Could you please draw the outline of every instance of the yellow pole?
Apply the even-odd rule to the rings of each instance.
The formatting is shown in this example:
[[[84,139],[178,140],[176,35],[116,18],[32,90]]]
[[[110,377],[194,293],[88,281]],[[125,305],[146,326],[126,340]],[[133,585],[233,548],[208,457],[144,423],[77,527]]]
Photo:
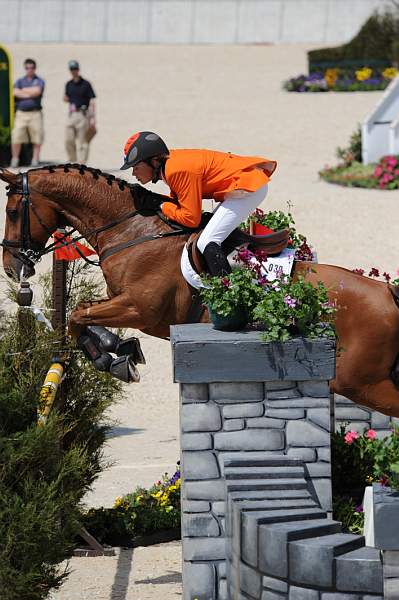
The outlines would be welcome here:
[[[14,85],[12,73],[12,57],[8,49],[4,45],[0,44],[0,49],[5,55],[8,61],[8,70],[9,74],[8,77],[9,81],[8,82],[9,92],[10,114],[9,116],[10,120],[9,124],[10,126],[10,130],[12,130],[14,121],[14,98],[13,85]],[[2,65],[0,62],[0,69]],[[4,67],[7,65],[3,65]]]
[[[56,395],[64,373],[64,365],[60,362],[54,361],[51,365],[41,389],[39,397],[39,402],[37,414],[37,421],[39,426],[44,426],[46,423],[55,400]]]

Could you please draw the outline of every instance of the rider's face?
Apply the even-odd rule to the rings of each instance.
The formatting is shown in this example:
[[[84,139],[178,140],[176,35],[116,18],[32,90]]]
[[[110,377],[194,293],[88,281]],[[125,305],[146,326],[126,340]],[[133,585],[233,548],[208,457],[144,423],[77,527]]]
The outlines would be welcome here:
[[[145,162],[140,162],[134,166],[132,170],[133,175],[140,183],[145,184],[151,181],[153,177],[153,168]]]

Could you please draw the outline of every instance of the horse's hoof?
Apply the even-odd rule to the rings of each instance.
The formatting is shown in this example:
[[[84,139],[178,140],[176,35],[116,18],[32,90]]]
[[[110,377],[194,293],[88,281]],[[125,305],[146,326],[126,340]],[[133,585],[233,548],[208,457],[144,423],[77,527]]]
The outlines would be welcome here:
[[[109,371],[111,375],[122,381],[126,383],[137,382],[140,380],[140,375],[134,363],[130,360],[128,356],[123,356],[113,360],[110,366]]]

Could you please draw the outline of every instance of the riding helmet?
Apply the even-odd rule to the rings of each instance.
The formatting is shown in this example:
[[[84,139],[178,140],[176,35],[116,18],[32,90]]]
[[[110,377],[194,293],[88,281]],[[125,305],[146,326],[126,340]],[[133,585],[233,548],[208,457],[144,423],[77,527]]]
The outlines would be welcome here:
[[[160,136],[155,133],[147,131],[136,133],[129,137],[124,147],[124,163],[120,169],[122,170],[133,167],[140,162],[145,161],[157,156],[168,154],[170,153],[165,143]]]

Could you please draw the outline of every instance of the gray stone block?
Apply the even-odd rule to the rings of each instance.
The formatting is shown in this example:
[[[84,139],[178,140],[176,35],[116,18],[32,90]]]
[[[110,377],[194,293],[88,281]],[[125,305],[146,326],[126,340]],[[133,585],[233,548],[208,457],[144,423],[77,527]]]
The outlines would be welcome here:
[[[197,514],[183,513],[182,524],[182,533],[183,537],[217,537],[221,534],[219,525],[216,519],[210,513],[204,514]]]
[[[321,427],[329,432],[330,430],[330,413],[324,408],[317,408],[307,410],[307,416],[308,420],[312,422]]]
[[[389,426],[391,421],[389,416],[383,414],[376,411],[371,411],[371,428],[382,428],[386,429],[390,427]]]
[[[191,384],[187,383],[185,384],[181,384],[180,390],[182,402],[183,404],[187,403],[202,402],[207,402],[209,398],[208,391],[208,385],[203,383]]]
[[[266,433],[263,429],[254,429],[250,430],[245,430],[241,432],[219,432],[215,434],[214,439],[215,449],[220,450],[279,450],[283,449],[285,440],[283,431],[277,430],[272,430]]]
[[[210,434],[206,433],[183,433],[181,436],[181,450],[207,450],[212,449],[212,438]]]
[[[210,502],[202,501],[184,500],[183,504],[182,502],[183,511],[187,513],[200,513],[209,512],[211,508],[211,506]]]
[[[227,568],[226,561],[222,561],[218,563],[217,564],[217,568],[218,578],[221,579],[226,579]]]
[[[383,561],[383,565],[384,577],[399,577],[399,551],[395,550],[384,550],[382,553]]]
[[[371,412],[365,409],[363,409],[355,405],[349,406],[337,406],[335,409],[335,419],[346,422],[353,421],[369,421]]]
[[[278,522],[311,519],[318,519],[326,517],[326,513],[318,508],[306,507],[305,508],[279,509],[260,511],[243,511],[241,515],[241,537],[242,557],[245,562],[253,566],[257,566],[258,562],[258,534],[260,525],[268,523],[274,523]]]
[[[399,578],[390,578],[388,579],[384,579],[384,599],[387,600],[398,600],[399,596]]]
[[[184,600],[192,600],[195,598],[209,600],[214,598],[215,578],[214,568],[209,564],[184,562],[183,567],[183,580]]]
[[[288,586],[287,582],[282,580],[267,576],[263,576],[262,581],[262,586],[270,589],[274,591],[282,593],[286,593],[288,590]]]
[[[330,446],[330,436],[328,432],[307,422],[301,421],[288,421],[286,428],[286,435],[287,445],[291,447],[296,446],[303,447]]]
[[[331,480],[328,478],[319,478],[313,477],[309,483],[314,488],[315,494],[322,508],[327,511],[332,511],[332,495]]]
[[[277,451],[270,451],[266,452],[256,451],[246,451],[242,452],[238,451],[232,452],[218,452],[218,460],[222,475],[223,477],[224,473],[225,463],[230,464],[231,461],[235,461],[234,462],[242,460],[244,465],[252,465],[255,461],[269,459],[273,459],[277,456],[281,456],[286,457]]]
[[[292,457],[298,458],[307,463],[314,461],[316,461],[317,457],[316,454],[316,450],[312,448],[302,448],[296,447],[298,448],[290,448],[287,452],[287,456]]]
[[[255,418],[247,419],[246,423],[248,429],[258,428],[273,429],[283,429],[287,421],[281,419],[262,417],[258,417],[260,418]]]
[[[273,418],[288,419],[288,420],[303,419],[305,416],[305,410],[299,408],[295,409],[283,408],[279,409],[267,408],[265,414],[265,416]]]
[[[240,453],[230,453],[224,455],[226,467],[253,467],[257,466],[268,467],[284,467],[303,466],[301,460],[293,458],[289,458],[284,454],[281,453],[277,455],[269,456],[267,454],[260,452],[244,452]]]
[[[213,502],[212,505],[212,511],[215,515],[219,516],[223,516],[225,515],[226,507],[226,503],[224,502],[219,501],[217,502]]]
[[[261,600],[284,600],[287,598],[287,594],[282,594],[272,590],[264,589],[262,592]]]
[[[351,594],[339,593],[323,592],[325,593],[321,593],[321,600],[363,600],[363,597],[361,595]]]
[[[331,478],[331,467],[330,463],[324,462],[316,462],[312,463],[306,464],[306,468],[308,473],[311,477],[326,477]]]
[[[298,398],[287,400],[274,400],[266,401],[266,409],[273,408],[271,409],[282,408],[329,408],[330,403],[328,398],[299,397]]]
[[[290,541],[338,533],[341,531],[341,523],[324,518],[322,519],[308,520],[299,520],[291,522],[266,524],[259,527],[259,567],[262,573],[266,573],[270,576],[284,578],[288,578],[288,547],[287,545]]]
[[[267,390],[266,395],[267,400],[276,400],[289,399],[298,398],[302,396],[302,395],[297,388],[293,388],[289,389]]]
[[[319,461],[323,461],[330,462],[331,460],[331,452],[330,448],[318,448],[317,451],[317,458]]]
[[[228,419],[224,421],[223,428],[224,431],[236,431],[243,430],[245,426],[245,422],[244,419]]]
[[[259,417],[263,415],[264,411],[264,407],[263,403],[257,403],[237,404],[226,405],[222,407],[223,413],[224,418],[240,418]]]
[[[351,400],[344,396],[338,394],[334,394],[334,401],[336,406],[342,405],[346,405],[355,406],[354,402],[351,401]]]
[[[188,432],[217,431],[221,429],[222,422],[219,408],[215,404],[207,403],[205,404],[186,404],[181,407],[181,424],[183,432]]]
[[[226,480],[239,479],[263,479],[294,478],[300,478],[304,477],[304,467],[294,465],[296,466],[277,466],[273,467],[267,466],[225,467],[225,476]]]
[[[311,589],[298,587],[294,586],[290,586],[289,591],[288,600],[319,600],[319,591]]]
[[[224,538],[219,537],[217,538],[185,538],[182,543],[183,557],[184,561],[201,561],[224,560],[226,557],[226,542]]]
[[[379,549],[396,551],[399,550],[399,493],[386,487],[373,483],[374,524],[374,546]]]
[[[287,479],[282,478],[278,479],[247,479],[229,480],[226,482],[229,493],[236,491],[249,490],[300,490],[307,489],[308,485],[306,480],[301,478],[293,479]]]
[[[219,479],[220,475],[218,465],[215,454],[207,451],[196,452],[190,452],[186,451],[183,455],[183,468],[184,478],[186,482],[193,480],[202,480]]]
[[[383,572],[380,554],[379,550],[369,547],[364,547],[345,554],[335,559],[336,573],[336,587],[338,591],[351,592],[358,592],[383,594]]]
[[[379,439],[383,439],[387,437],[391,436],[392,432],[391,429],[382,429],[376,431],[378,440]]]
[[[200,481],[192,481],[184,482],[183,489],[183,497],[190,500],[207,500],[209,501],[224,500],[225,496],[225,484],[223,480],[219,479],[220,480]]]
[[[289,542],[289,565],[290,581],[296,584],[328,588],[332,587],[334,583],[334,567],[333,562],[335,557],[359,548],[364,546],[364,537],[355,535],[338,533],[309,539]]]
[[[297,382],[295,381],[281,380],[282,381],[279,380],[275,381],[266,381],[265,384],[265,390],[267,391],[282,390],[286,390],[291,389],[297,387]]]
[[[318,380],[306,381],[307,380],[298,382],[298,387],[300,392],[302,396],[307,396],[321,398],[329,398],[330,394],[329,382],[326,380]]]
[[[239,569],[240,585],[240,589],[244,592],[255,598],[259,598],[261,591],[261,574],[257,570],[252,568],[240,561]]]
[[[223,579],[219,581],[218,588],[218,600],[228,600],[227,583],[226,579]]]
[[[259,382],[243,382],[227,383],[209,383],[209,390],[210,398],[220,404],[241,403],[262,401],[264,397],[263,383]]]

